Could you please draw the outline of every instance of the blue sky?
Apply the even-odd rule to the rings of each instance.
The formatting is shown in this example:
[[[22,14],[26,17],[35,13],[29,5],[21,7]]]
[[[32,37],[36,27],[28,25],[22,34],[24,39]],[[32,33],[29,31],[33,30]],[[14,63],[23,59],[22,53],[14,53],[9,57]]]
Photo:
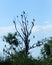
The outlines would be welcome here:
[[[35,27],[33,28],[33,32],[35,35],[35,40],[40,40],[46,37],[48,37],[52,36],[52,0],[0,0],[0,45],[2,50],[3,46],[4,41],[3,43],[2,41],[2,37],[3,35],[9,33],[7,32],[12,32],[14,30],[14,26],[12,29],[13,23],[12,22],[15,16],[16,17],[18,14],[20,17],[20,13],[21,14],[23,10],[27,12],[29,20],[33,20],[31,19],[35,18]],[[37,55],[38,57],[39,53],[36,52],[38,51],[39,51],[37,47],[37,51],[36,50],[35,48],[33,51],[34,52],[35,50],[36,53],[31,53],[34,55],[35,54],[35,57]]]

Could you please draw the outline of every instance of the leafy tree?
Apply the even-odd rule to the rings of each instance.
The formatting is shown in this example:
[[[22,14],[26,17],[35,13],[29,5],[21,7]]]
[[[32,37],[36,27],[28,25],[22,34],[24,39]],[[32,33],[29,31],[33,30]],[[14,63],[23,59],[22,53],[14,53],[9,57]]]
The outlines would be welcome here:
[[[5,35],[3,41],[7,41],[5,42],[9,43],[9,47],[7,48],[6,44],[4,49],[3,47],[3,52],[6,53],[7,53],[7,57],[10,56],[12,56],[14,51],[15,52],[16,52],[16,48],[20,43],[17,38],[16,35],[18,34],[14,33],[16,34],[8,33],[8,35],[6,37]]]
[[[42,54],[44,58],[51,58],[52,56],[52,37],[48,38],[50,39],[45,40],[45,43],[42,49],[41,50],[41,54]]]

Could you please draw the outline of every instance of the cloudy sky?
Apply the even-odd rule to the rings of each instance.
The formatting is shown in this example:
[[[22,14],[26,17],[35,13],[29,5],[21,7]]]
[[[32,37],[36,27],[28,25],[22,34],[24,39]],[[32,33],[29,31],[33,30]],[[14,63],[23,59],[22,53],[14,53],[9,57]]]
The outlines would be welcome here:
[[[35,18],[35,25],[32,31],[35,35],[35,40],[40,40],[46,37],[48,37],[52,36],[52,0],[0,0],[0,49],[1,47],[0,51],[2,52],[3,45],[4,41],[3,43],[2,40],[3,35],[7,34],[9,32],[14,32],[14,27],[12,22],[17,15],[21,16],[20,15],[24,9],[25,12],[27,12],[28,17],[30,21],[34,18]],[[36,50],[35,48],[33,51],[34,52],[35,51],[36,53],[32,53],[34,54],[33,55],[35,54],[35,57],[37,55],[38,57],[39,53],[38,54],[37,52],[39,48],[37,48],[37,51]],[[18,23],[17,21],[17,25],[18,27]]]

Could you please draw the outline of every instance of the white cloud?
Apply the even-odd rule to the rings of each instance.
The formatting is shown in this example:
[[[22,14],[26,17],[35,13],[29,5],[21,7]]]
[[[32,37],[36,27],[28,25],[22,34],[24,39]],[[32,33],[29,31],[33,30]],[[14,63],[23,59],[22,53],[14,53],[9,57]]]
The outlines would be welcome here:
[[[0,34],[9,33],[7,32],[12,32],[14,30],[14,26],[8,26],[4,27],[0,27]]]
[[[34,32],[41,32],[46,31],[44,32],[51,31],[52,31],[52,24],[51,23],[47,23],[43,25],[38,25],[34,26],[33,30],[31,31]]]
[[[44,26],[42,26],[42,28],[44,31],[48,30],[52,30],[52,24],[48,24]]]
[[[32,30],[32,32],[38,32],[40,30],[39,26],[35,25]]]
[[[44,21],[44,24],[49,24],[49,21]]]
[[[16,31],[14,25],[10,26],[6,26],[0,27],[0,36],[1,36],[10,32],[12,33]],[[20,30],[20,26],[18,24],[17,26],[18,30]]]
[[[44,32],[51,30],[52,32],[52,24],[46,23],[48,24],[40,25],[35,25],[33,28],[32,32],[39,32],[46,31]],[[2,27],[0,27],[0,34],[6,34],[4,33],[14,32],[15,30],[15,28],[13,24],[12,26]],[[21,28],[19,27],[21,26],[17,25],[18,30]]]

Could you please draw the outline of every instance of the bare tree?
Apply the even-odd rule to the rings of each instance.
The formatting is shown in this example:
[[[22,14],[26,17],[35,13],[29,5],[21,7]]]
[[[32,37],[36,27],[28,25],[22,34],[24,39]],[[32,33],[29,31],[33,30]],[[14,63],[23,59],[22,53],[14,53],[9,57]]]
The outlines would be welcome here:
[[[10,43],[10,45],[13,45],[13,44],[16,46],[18,44],[18,41],[16,41],[17,39],[16,39],[16,36],[18,37],[19,36],[21,39],[23,44],[24,44],[25,47],[23,49],[24,50],[26,56],[28,56],[28,51],[33,48],[37,47],[43,44],[43,42],[42,41],[39,41],[37,43],[32,44],[32,46],[30,47],[30,42],[31,42],[30,36],[32,32],[32,30],[34,26],[35,19],[32,20],[31,25],[29,24],[29,21],[27,20],[27,16],[24,10],[23,13],[21,14],[21,22],[18,21],[16,21],[20,23],[21,32],[19,32],[17,27],[15,19],[13,22],[15,27],[15,30],[16,30],[16,34],[14,34],[14,38],[12,34],[10,36],[9,35],[7,37],[5,36],[5,40],[6,40],[6,42]],[[35,38],[35,36],[33,35],[33,38]],[[16,50],[13,48],[14,50]],[[18,16],[17,17],[18,18]],[[21,33],[22,32],[22,34]],[[14,40],[16,40],[14,41]],[[9,38],[8,38],[9,37]],[[20,41],[21,42],[21,41]],[[20,47],[21,48],[21,47]]]
[[[27,16],[24,10],[23,13],[21,15],[21,20],[20,24],[22,33],[24,35],[20,35],[22,34],[18,31],[15,20],[13,22],[15,26],[16,31],[19,36],[22,40],[23,42],[21,43],[24,43],[25,47],[25,54],[28,55],[28,50],[29,50],[38,46],[42,45],[44,43],[42,41],[38,41],[37,44],[35,42],[31,47],[29,46],[30,44],[31,39],[29,38],[32,32],[32,30],[34,26],[35,19],[32,20],[30,28],[29,29],[29,24],[30,26],[28,19],[27,21]],[[33,37],[34,38],[35,38],[34,34]],[[18,19],[18,16],[17,17]]]

